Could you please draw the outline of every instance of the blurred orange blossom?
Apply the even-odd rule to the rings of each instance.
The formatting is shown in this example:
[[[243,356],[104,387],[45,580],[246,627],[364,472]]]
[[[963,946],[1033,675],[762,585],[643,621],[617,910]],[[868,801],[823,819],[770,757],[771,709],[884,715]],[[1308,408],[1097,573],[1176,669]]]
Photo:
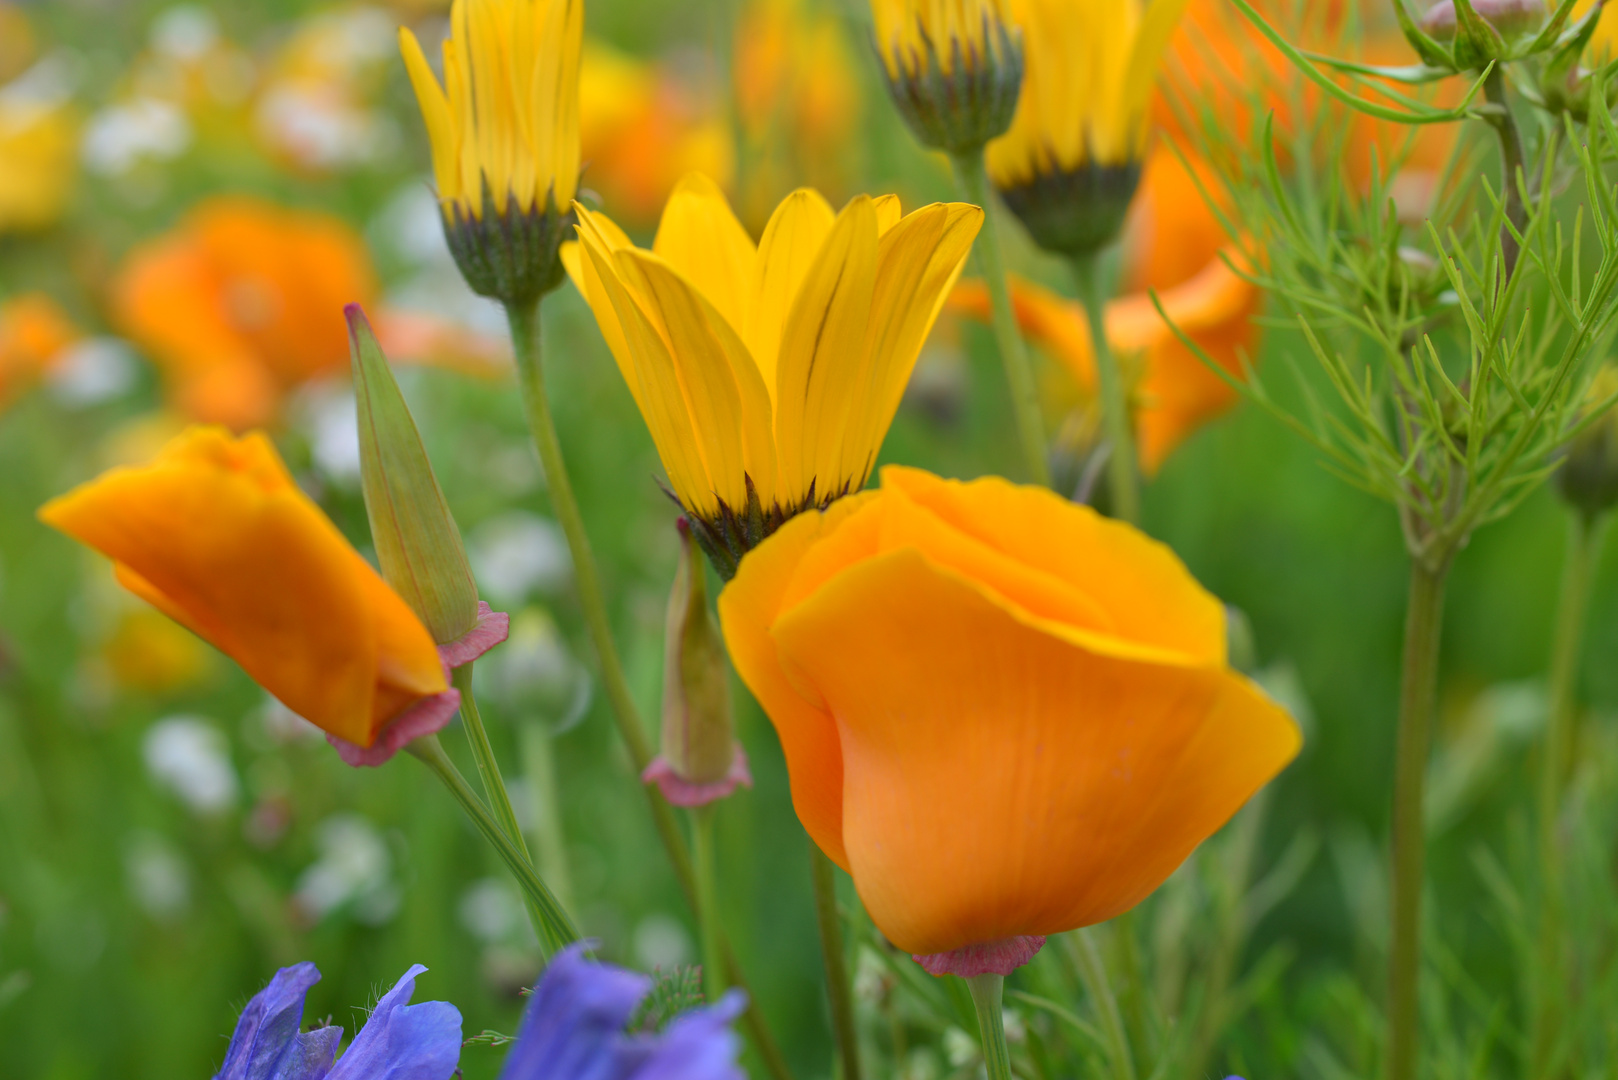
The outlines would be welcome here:
[[[1227,663],[1225,611],[1164,545],[1042,488],[1016,486],[995,477],[962,484],[912,469],[884,468],[881,487],[796,518],[748,556],[718,602],[724,634],[739,673],[770,716],[784,746],[796,813],[819,848],[850,873],[866,909],[886,938],[926,963],[941,954],[1070,930],[1114,917],[1138,903],[1299,751],[1300,733],[1288,715]]]
[[[297,486],[268,439],[259,432],[237,439],[218,427],[193,427],[171,442],[149,465],[116,468],[41,507],[40,520],[112,558],[120,583],[230,656],[256,681],[289,708],[332,735],[362,747],[373,747],[383,729],[419,704],[454,712],[446,672],[435,644],[420,620]]]
[[[341,219],[323,213],[290,209],[250,196],[219,196],[198,204],[175,229],[136,248],[125,260],[111,286],[112,321],[160,367],[174,405],[189,418],[242,430],[275,422],[287,393],[309,380],[348,372],[349,350],[343,306],[350,303],[375,304],[380,288],[362,237]],[[478,372],[503,368],[498,347],[430,315],[386,311],[378,318],[379,336],[394,357],[423,359]]]
[[[0,410],[44,375],[82,335],[57,304],[44,293],[28,293],[0,302]]]

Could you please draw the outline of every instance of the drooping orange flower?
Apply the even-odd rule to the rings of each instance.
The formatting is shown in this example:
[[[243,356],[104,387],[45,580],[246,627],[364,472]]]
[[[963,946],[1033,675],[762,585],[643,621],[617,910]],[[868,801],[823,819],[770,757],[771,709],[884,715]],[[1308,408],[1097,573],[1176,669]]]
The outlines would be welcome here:
[[[800,516],[746,557],[718,602],[723,630],[738,672],[767,712],[782,740],[797,814],[816,844],[849,873],[873,921],[894,944],[924,958],[1055,933],[1106,920],[1136,905],[1297,753],[1301,737],[1288,715],[1227,663],[1224,609],[1162,544],[1048,491],[991,478],[963,484],[892,466],[882,472],[882,487]]]
[[[359,747],[372,748],[386,727],[420,708],[453,714],[455,702],[436,645],[418,618],[298,487],[266,437],[259,432],[237,439],[218,427],[191,427],[146,466],[116,468],[43,506],[40,519],[111,558],[120,583],[224,652],[281,702],[330,734]]]
[[[343,309],[348,303],[374,304],[380,288],[363,237],[338,217],[293,209],[247,196],[223,196],[200,203],[175,230],[137,248],[125,261],[112,286],[113,321],[160,367],[174,405],[191,418],[242,430],[275,422],[285,395],[302,383],[349,369],[349,345]],[[426,316],[384,313],[379,319],[379,337],[395,357],[427,359],[454,367],[458,358],[470,366],[487,365],[486,350],[470,336]]]
[[[1238,394],[1187,347],[1154,307],[1149,293],[1156,291],[1172,321],[1233,375],[1241,376],[1241,357],[1255,353],[1258,331],[1253,321],[1264,295],[1223,261],[1227,256],[1241,266],[1242,255],[1208,207],[1196,179],[1169,150],[1159,148],[1148,162],[1126,234],[1125,294],[1107,305],[1108,340],[1118,355],[1137,358],[1138,379],[1133,394],[1141,468],[1153,474],[1172,451],[1197,428],[1233,405]],[[1013,303],[1025,335],[1063,365],[1088,397],[1095,394],[1096,376],[1088,324],[1080,304],[1030,282],[1012,279]],[[951,300],[952,307],[980,318],[989,318],[989,300],[981,281],[959,285]],[[1197,173],[1210,192],[1217,182],[1201,165]]]
[[[731,123],[713,94],[660,65],[633,58],[599,41],[585,41],[580,82],[581,159],[588,164],[583,184],[601,196],[603,206],[616,219],[633,227],[653,224],[675,185],[687,173],[702,172],[728,191],[735,171],[735,149]]]
[[[28,293],[0,303],[0,410],[45,373],[81,335],[79,331],[55,302],[43,293]]]

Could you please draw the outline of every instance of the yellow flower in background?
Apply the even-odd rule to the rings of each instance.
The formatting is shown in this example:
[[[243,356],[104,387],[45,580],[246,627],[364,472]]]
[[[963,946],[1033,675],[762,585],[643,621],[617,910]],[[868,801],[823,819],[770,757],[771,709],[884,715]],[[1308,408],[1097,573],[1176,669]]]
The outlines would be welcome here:
[[[361,747],[372,747],[382,730],[413,706],[448,691],[447,675],[434,642],[418,618],[296,484],[267,438],[258,432],[236,440],[220,428],[197,427],[184,432],[147,466],[116,468],[45,505],[38,513],[44,522],[110,557],[123,586],[223,651],[283,704],[329,733]]]
[[[14,93],[16,86],[0,89],[0,234],[43,229],[59,221],[72,194],[78,159],[78,121],[76,113],[66,103],[34,99],[26,93]]]
[[[1042,488],[1017,486],[995,477],[962,484],[912,469],[887,467],[880,488],[798,517],[748,556],[717,602],[724,634],[738,672],[767,712],[784,748],[796,813],[817,845],[850,873],[866,910],[886,938],[938,974],[986,960],[1009,968],[1027,960],[1044,936],[1107,920],[1138,904],[1298,752],[1301,737],[1291,717],[1228,663],[1225,610],[1164,544]]]
[[[1001,60],[1004,38],[998,31],[1010,21],[1004,0],[871,0],[877,48],[891,79],[903,74],[916,75],[925,69],[931,56],[945,75],[954,72],[958,67],[975,68]]]
[[[571,276],[585,296],[648,425],[672,485],[706,551],[727,578],[743,554],[796,512],[826,504],[864,485],[926,337],[963,264],[983,218],[979,207],[936,203],[902,217],[897,198],[858,196],[837,214],[820,195],[804,188],[781,202],[756,246],[711,180],[693,174],[671,196],[651,252],[636,248],[609,218],[580,208],[579,243],[563,252]]]
[[[0,302],[0,410],[43,376],[82,335],[54,300],[42,293],[30,293]]]
[[[456,0],[451,11],[452,34],[443,45],[444,85],[437,81],[412,31],[400,29],[401,48],[431,141],[435,183],[446,212],[482,220],[489,199],[495,214],[505,215],[513,203],[520,214],[545,213],[548,204],[565,210],[575,195],[580,168],[579,103],[578,91],[583,22],[583,0]]]
[[[676,65],[648,62],[619,51],[601,41],[585,40],[580,81],[581,156],[590,166],[584,181],[619,221],[634,227],[652,224],[678,181],[690,172],[704,173],[728,190],[734,178],[736,150],[732,123],[718,99],[717,89],[685,77]]]
[[[986,148],[990,178],[1040,246],[1065,254],[1085,254],[1109,243],[1122,223],[1146,152],[1151,98],[1161,61],[1188,0],[1012,0],[1013,15],[1023,34],[1025,70],[1021,96],[1009,131]]]
[[[37,52],[37,42],[27,13],[18,5],[0,0],[0,81],[7,81],[22,73],[34,59]]]
[[[150,608],[136,608],[122,613],[100,650],[100,657],[118,686],[154,695],[168,694],[194,684],[208,671],[210,655],[198,638],[162,613]]]

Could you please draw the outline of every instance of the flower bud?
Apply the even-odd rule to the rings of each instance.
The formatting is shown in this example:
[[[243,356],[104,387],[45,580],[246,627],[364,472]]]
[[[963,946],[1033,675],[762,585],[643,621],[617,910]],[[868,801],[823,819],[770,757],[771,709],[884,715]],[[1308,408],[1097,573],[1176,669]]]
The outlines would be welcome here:
[[[1543,0],[1458,0],[1439,0],[1422,19],[1421,29],[1437,41],[1453,43],[1454,64],[1461,69],[1480,69],[1490,62],[1512,58],[1512,47],[1535,33],[1543,26],[1546,14]]]
[[[360,440],[362,489],[382,575],[417,614],[439,646],[462,638],[479,624],[479,605],[476,587],[458,528],[451,515],[401,391],[361,308],[351,304],[347,309]]]
[[[1555,476],[1555,489],[1565,502],[1591,516],[1603,514],[1618,504],[1618,411],[1610,403],[1618,393],[1618,365],[1609,363],[1599,371],[1588,389],[1581,419],[1589,417],[1592,410],[1606,408],[1601,416],[1577,434],[1567,445],[1565,463]]]
[[[951,4],[919,4],[911,0],[873,0],[877,45],[888,90],[900,113],[922,145],[958,156],[977,153],[991,140],[1007,132],[1015,112],[1024,75],[1020,30],[1007,24],[999,0],[959,0]]]
[[[553,196],[543,204],[525,210],[512,200],[500,211],[485,184],[481,214],[471,213],[459,202],[445,205],[443,219],[446,242],[460,271],[473,292],[511,306],[529,306],[562,283],[565,271],[558,255],[562,242],[572,237],[577,218],[572,210],[559,210]]]
[[[688,522],[679,520],[680,557],[667,611],[661,741],[661,753],[642,774],[643,782],[656,782],[669,802],[681,806],[701,806],[731,794],[738,784],[753,785],[744,752],[735,737],[724,647],[708,611],[705,562],[691,537]]]

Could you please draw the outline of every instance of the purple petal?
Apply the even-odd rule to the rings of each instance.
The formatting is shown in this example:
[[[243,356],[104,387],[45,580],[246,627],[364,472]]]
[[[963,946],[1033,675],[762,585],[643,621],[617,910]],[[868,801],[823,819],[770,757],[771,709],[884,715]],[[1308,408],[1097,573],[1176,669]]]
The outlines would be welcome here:
[[[656,783],[664,797],[672,805],[683,807],[698,807],[729,796],[739,786],[753,787],[753,782],[744,750],[739,742],[735,746],[732,764],[724,777],[709,783],[698,783],[682,779],[663,756],[659,755],[650,762],[640,777],[643,783]]]
[[[428,969],[420,965],[414,965],[379,1002],[364,1027],[330,1073],[326,1080],[449,1080],[458,1067],[462,1038],[460,1013],[452,1004],[434,1001],[409,1006],[417,975]]]
[[[479,600],[477,619],[472,629],[456,640],[439,646],[438,651],[443,662],[451,669],[460,667],[475,660],[507,639],[509,632],[510,618],[507,613],[493,611],[488,603]]]
[[[216,1080],[319,1080],[330,1066],[342,1029],[330,1028],[306,1034],[300,1033],[306,993],[321,977],[314,963],[304,962],[278,971],[266,988],[254,996],[243,1010]]]
[[[580,942],[566,948],[553,958],[527,1006],[515,1043],[500,1073],[502,1080],[624,1080],[642,1056],[622,1031],[639,1003],[651,989],[649,977],[587,960],[583,955],[588,943]]]
[[[692,1011],[679,1017],[658,1037],[648,1053],[630,1075],[629,1080],[747,1080],[737,1061],[741,1042],[729,1026],[747,1007],[746,995],[733,989],[711,1007]]]
[[[345,763],[353,767],[375,767],[383,765],[414,739],[439,732],[454,719],[460,704],[459,690],[450,689],[441,693],[423,698],[405,710],[384,729],[370,748],[365,748],[329,733],[325,736]]]

